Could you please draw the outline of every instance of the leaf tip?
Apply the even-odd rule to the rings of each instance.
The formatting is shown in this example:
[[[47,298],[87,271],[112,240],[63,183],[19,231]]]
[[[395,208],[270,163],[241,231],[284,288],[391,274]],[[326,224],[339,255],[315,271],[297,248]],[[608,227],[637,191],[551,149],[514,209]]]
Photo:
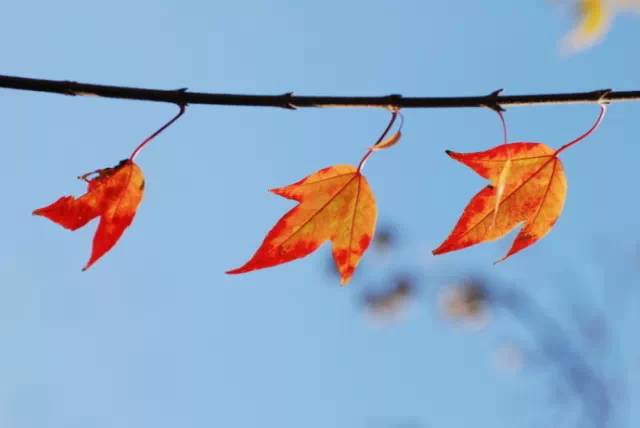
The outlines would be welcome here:
[[[81,270],[83,272],[87,271],[102,255],[101,255],[97,257],[96,258],[94,254],[93,253],[90,259]]]
[[[440,255],[451,251],[450,247],[449,249],[448,246],[448,240],[444,242],[441,245],[436,248],[432,250],[432,255],[437,256],[435,255]]]
[[[445,150],[445,153],[450,157],[454,159],[459,160],[461,153],[450,150]]]
[[[241,266],[225,271],[225,274],[230,275],[236,275],[249,272],[257,269],[253,263],[255,261],[252,259],[247,262]]]
[[[282,196],[287,197],[284,195],[286,195],[285,191],[286,187],[277,187],[279,188],[274,188],[268,189],[268,192],[274,194],[279,195],[277,196]]]

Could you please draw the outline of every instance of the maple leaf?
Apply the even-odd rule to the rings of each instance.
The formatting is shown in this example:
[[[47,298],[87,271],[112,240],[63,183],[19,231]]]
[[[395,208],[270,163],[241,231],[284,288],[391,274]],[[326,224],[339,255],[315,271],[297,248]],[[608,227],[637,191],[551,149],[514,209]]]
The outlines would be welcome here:
[[[368,247],[375,230],[377,210],[373,194],[364,176],[360,173],[360,169],[350,165],[339,165],[326,168],[314,173],[291,185],[270,190],[274,193],[300,203],[284,215],[269,232],[261,245],[249,261],[241,267],[225,272],[229,274],[238,274],[277,265],[307,256],[328,240],[332,240],[332,249],[333,257],[341,276],[341,283],[346,286],[362,256]]]
[[[50,205],[33,211],[33,214],[45,217],[69,230],[75,230],[85,225],[90,221],[99,216],[100,221],[93,240],[92,252],[89,260],[83,269],[87,269],[114,246],[131,223],[143,196],[144,184],[144,178],[141,169],[130,158],[122,161],[115,167],[102,169],[81,177],[88,183],[88,191],[80,197],[66,196],[62,197]],[[90,179],[86,177],[95,173],[96,177]]]
[[[483,242],[496,240],[508,233],[521,223],[525,223],[515,239],[510,250],[500,261],[535,243],[549,232],[561,214],[566,196],[567,187],[565,175],[561,162],[557,156],[559,152],[541,143],[520,143],[503,144],[483,152],[465,153],[446,152],[451,157],[466,165],[483,177],[489,179],[491,183],[474,196],[467,206],[450,235],[433,253],[435,255],[461,249]],[[508,168],[508,178],[504,172]]]

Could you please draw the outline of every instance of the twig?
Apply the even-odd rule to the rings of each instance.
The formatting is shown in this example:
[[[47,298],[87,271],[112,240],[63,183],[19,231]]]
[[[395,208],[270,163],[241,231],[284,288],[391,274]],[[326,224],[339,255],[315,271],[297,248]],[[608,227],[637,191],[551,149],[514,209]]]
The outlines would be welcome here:
[[[634,102],[640,101],[640,91],[612,91],[608,89],[586,92],[516,95],[499,95],[498,91],[482,96],[444,97],[404,97],[400,95],[392,95],[373,97],[327,96],[298,96],[290,92],[279,95],[256,95],[213,93],[189,92],[184,88],[173,90],[164,90],[78,83],[73,81],[61,81],[8,76],[0,75],[0,88],[23,90],[78,96],[93,96],[122,99],[171,103],[179,105],[200,104],[213,105],[271,107],[290,109],[315,107],[320,108],[332,107],[337,108],[353,107],[370,108],[453,108],[486,107],[498,110],[503,107],[554,104],[591,104],[595,103]]]

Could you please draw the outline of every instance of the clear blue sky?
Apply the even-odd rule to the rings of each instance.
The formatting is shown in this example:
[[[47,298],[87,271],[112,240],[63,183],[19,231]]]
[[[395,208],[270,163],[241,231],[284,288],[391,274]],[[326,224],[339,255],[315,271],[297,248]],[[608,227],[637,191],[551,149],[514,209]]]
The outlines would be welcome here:
[[[532,296],[561,318],[570,302],[588,300],[601,304],[609,289],[638,286],[638,260],[630,259],[638,238],[638,173],[640,104],[616,104],[596,135],[562,155],[570,188],[564,214],[552,232],[534,247],[495,267],[491,263],[505,252],[510,239],[435,258],[429,253],[447,234],[470,196],[485,184],[478,176],[446,157],[443,150],[476,151],[500,143],[500,129],[494,113],[478,109],[405,112],[404,141],[371,159],[365,170],[377,198],[381,222],[394,223],[403,234],[403,252],[381,267],[363,266],[347,289],[325,275],[328,247],[301,261],[241,276],[225,276],[222,272],[247,260],[268,229],[293,204],[266,192],[331,164],[355,163],[385,125],[388,112],[362,109],[298,110],[192,106],[185,117],[148,147],[138,158],[147,180],[146,195],[133,224],[116,247],[86,273],[79,271],[88,258],[95,222],[73,234],[30,212],[65,194],[81,194],[86,190],[76,175],[115,164],[176,111],[169,105],[0,90],[3,208],[0,215],[0,426],[16,428],[110,427],[369,428],[411,426],[452,428],[532,426],[555,419],[546,411],[553,398],[544,370],[529,365],[514,375],[496,369],[491,360],[497,346],[513,337],[526,342],[526,336],[498,313],[486,330],[472,334],[441,320],[433,284],[427,281],[405,322],[374,328],[364,317],[358,302],[365,288],[395,270],[418,265],[426,272],[479,273],[531,291]],[[557,44],[573,22],[569,10],[544,1],[189,1],[27,1],[5,3],[0,20],[1,74],[123,85],[219,92],[366,95],[476,95],[502,88],[508,93],[640,88],[640,20],[622,16],[604,42],[583,54],[560,56]],[[594,106],[514,108],[507,112],[512,141],[542,141],[556,148],[589,127],[598,110]],[[610,363],[629,383],[624,400],[638,403],[638,310],[638,293],[628,295],[626,318],[618,317],[617,306],[605,307],[621,338],[622,360]],[[622,426],[637,426],[640,414],[631,404],[620,418]]]

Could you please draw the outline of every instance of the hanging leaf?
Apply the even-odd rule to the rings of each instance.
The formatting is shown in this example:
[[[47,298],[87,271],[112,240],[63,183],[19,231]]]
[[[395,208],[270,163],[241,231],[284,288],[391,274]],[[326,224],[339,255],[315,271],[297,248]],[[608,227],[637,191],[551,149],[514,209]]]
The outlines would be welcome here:
[[[92,252],[89,260],[83,269],[87,269],[114,246],[120,238],[125,230],[132,222],[138,207],[143,197],[144,179],[141,169],[132,161],[128,159],[120,162],[117,166],[96,171],[97,176],[91,179],[84,178],[88,183],[88,191],[80,197],[65,196],[48,206],[34,210],[33,214],[45,217],[69,230],[75,230],[85,225],[96,217],[100,217],[100,221],[93,240]]]
[[[567,187],[564,171],[556,151],[541,143],[513,143],[498,146],[483,152],[471,153],[457,153],[448,151],[447,155],[471,168],[483,177],[488,179],[492,182],[472,198],[450,235],[432,254],[436,255],[465,248],[483,242],[496,240],[508,233],[520,224],[525,223],[508,252],[500,261],[535,243],[549,232],[562,212],[566,195]],[[497,205],[498,185],[504,188]],[[510,162],[508,177],[504,172],[507,161]]]
[[[323,169],[291,185],[271,190],[274,193],[300,203],[284,215],[269,232],[261,245],[251,259],[241,267],[228,271],[227,274],[238,274],[273,266],[307,256],[329,239],[332,243],[333,257],[341,276],[341,283],[346,286],[362,256],[368,247],[375,230],[377,210],[373,194],[365,178],[356,167],[348,165],[339,165]]]

